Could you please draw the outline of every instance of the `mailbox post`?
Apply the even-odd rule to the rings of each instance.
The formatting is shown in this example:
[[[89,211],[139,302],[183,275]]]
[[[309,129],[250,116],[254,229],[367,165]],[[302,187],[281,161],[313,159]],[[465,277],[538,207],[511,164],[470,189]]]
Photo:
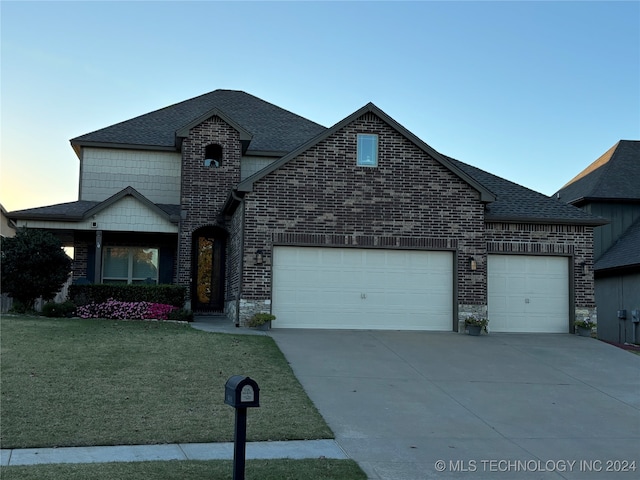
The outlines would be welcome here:
[[[244,480],[245,476],[246,440],[246,428],[247,408],[252,407],[259,407],[259,388],[256,382],[250,378],[238,375],[234,375],[228,379],[225,386],[225,403],[235,408],[236,412],[236,416],[234,438],[234,457],[233,480]]]

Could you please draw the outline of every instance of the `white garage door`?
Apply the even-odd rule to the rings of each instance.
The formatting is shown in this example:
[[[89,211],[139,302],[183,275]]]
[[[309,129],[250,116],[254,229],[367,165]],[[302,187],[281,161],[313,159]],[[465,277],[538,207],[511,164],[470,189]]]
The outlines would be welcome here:
[[[568,258],[560,257],[506,255],[488,255],[488,292],[489,330],[497,332],[520,332],[565,333],[569,332],[569,291]]]
[[[385,329],[434,330],[451,331],[453,312],[453,260],[451,252],[434,252],[397,250],[297,247],[282,247],[274,247],[273,268],[273,312],[277,318],[273,324],[273,328]]]

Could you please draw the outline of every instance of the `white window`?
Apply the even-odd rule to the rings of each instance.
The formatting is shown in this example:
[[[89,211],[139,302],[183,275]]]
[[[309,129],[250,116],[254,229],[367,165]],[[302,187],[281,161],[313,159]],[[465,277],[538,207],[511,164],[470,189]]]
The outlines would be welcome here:
[[[374,134],[357,134],[357,166],[368,166],[375,167],[378,163],[378,136]]]
[[[103,283],[150,283],[157,284],[158,280],[158,249],[154,248],[130,247],[105,247],[103,255],[103,266],[102,279]]]

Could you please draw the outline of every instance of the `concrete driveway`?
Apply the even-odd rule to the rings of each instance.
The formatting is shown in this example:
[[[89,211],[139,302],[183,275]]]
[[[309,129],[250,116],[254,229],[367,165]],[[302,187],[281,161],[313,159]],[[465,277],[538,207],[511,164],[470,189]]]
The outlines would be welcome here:
[[[284,353],[300,381],[336,435],[336,439],[348,455],[359,463],[371,479],[410,480],[437,478],[489,479],[623,479],[640,477],[640,356],[592,339],[570,335],[503,334],[475,337],[451,333],[376,331],[293,330],[271,330],[271,335]]]

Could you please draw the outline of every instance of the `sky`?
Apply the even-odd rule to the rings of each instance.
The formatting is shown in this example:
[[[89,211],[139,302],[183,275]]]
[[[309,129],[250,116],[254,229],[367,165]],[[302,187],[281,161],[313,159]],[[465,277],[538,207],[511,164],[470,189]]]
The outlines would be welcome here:
[[[640,1],[515,2],[459,1],[248,2],[98,1],[41,2],[0,0],[0,202],[10,211],[78,200],[79,161],[69,143],[69,139],[217,89],[242,90],[321,124],[330,127],[371,101],[437,151],[550,196],[620,140],[640,140]]]

